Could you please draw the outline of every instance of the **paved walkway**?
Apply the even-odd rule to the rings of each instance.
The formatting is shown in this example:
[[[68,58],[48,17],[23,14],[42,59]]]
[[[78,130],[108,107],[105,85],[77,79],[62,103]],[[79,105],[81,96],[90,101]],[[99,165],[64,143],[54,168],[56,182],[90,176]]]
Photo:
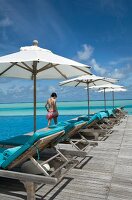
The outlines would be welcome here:
[[[128,116],[119,126],[114,127],[115,131],[104,141],[99,141],[99,145],[97,146],[90,152],[89,156],[82,160],[81,164],[75,169],[72,169],[67,175],[59,184],[54,187],[53,186],[45,185],[38,187],[36,194],[36,199],[51,200],[88,200],[132,200],[132,122],[132,116]],[[13,199],[13,200],[17,199],[19,200],[26,199],[26,194],[23,185],[18,181],[9,179],[0,178],[0,199],[4,200]]]

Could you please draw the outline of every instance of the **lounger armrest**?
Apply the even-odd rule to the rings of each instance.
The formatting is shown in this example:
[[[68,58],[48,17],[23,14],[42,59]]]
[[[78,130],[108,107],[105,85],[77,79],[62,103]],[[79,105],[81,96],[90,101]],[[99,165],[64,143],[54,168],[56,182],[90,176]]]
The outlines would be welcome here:
[[[15,179],[17,179],[21,181],[28,182],[28,181],[31,182],[38,183],[53,184],[53,185],[57,183],[57,178],[43,176],[39,175],[29,174],[18,172],[4,170],[0,170],[0,177],[10,178]]]

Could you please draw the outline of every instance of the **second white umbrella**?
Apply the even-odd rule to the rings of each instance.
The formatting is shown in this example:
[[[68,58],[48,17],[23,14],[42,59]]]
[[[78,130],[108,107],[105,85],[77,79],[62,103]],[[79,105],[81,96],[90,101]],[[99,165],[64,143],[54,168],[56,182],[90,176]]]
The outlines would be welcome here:
[[[90,107],[89,102],[90,104],[89,91],[89,87],[94,86],[107,84],[111,83],[115,83],[117,80],[109,78],[102,77],[94,75],[84,75],[86,76],[82,76],[71,79],[64,81],[60,82],[60,86],[75,86],[73,87],[81,86],[85,86],[83,87],[87,86],[87,90],[88,102],[88,118],[90,114]]]

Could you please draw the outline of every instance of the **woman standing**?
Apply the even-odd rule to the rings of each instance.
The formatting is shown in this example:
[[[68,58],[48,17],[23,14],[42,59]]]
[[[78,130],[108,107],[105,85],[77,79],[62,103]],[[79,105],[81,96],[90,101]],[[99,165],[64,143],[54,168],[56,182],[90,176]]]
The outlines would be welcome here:
[[[53,119],[55,124],[57,124],[58,111],[57,108],[56,104],[57,94],[56,93],[52,93],[50,98],[48,99],[46,105],[45,103],[45,107],[47,111],[48,112],[46,117],[47,117],[48,121],[48,125],[49,127],[52,119]]]

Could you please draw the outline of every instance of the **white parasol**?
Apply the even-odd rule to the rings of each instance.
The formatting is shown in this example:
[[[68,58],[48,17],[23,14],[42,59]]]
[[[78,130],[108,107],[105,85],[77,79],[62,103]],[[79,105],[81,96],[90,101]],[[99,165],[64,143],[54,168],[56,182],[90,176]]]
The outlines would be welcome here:
[[[123,87],[122,85],[121,87],[111,88],[107,88],[106,87],[105,92],[112,92],[113,108],[114,110],[114,104],[115,99],[114,95],[115,97],[114,93],[117,92],[124,92],[128,90],[124,88]],[[100,89],[102,90],[97,91],[100,92],[104,92],[104,90]]]
[[[93,86],[89,88],[94,89],[98,89],[103,91],[104,93],[104,106],[106,112],[106,92],[105,94],[107,88],[108,89],[115,89],[122,88],[124,87],[119,85],[113,84],[105,84],[103,85]]]
[[[34,133],[36,130],[36,79],[66,79],[68,78],[86,74],[91,74],[90,69],[91,68],[87,66],[78,62],[65,58],[55,54],[50,51],[49,50],[38,47],[38,41],[34,40],[33,42],[33,46],[21,47],[19,52],[0,57],[0,76],[3,77],[14,77],[28,79],[32,79],[34,82]]]
[[[89,95],[89,88],[92,86],[103,85],[107,83],[107,84],[116,82],[117,80],[109,78],[102,77],[94,75],[84,75],[86,76],[82,76],[78,77],[68,80],[60,82],[60,85],[63,86],[75,86],[73,87],[81,86],[85,86],[83,87],[87,86],[87,90],[88,102],[88,117],[90,114],[90,108],[89,104],[90,100]]]

